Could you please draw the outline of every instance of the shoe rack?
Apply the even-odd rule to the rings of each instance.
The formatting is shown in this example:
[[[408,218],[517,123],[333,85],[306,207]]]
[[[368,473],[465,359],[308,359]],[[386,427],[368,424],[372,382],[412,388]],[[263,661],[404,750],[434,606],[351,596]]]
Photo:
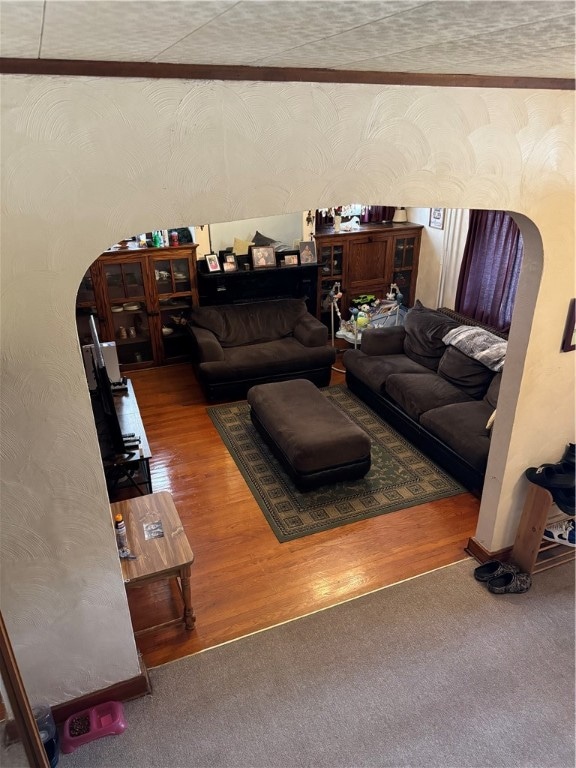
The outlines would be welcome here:
[[[526,573],[536,573],[576,559],[576,548],[543,539],[543,532],[549,523],[564,520],[568,517],[555,506],[550,491],[530,482],[510,560],[515,563]]]

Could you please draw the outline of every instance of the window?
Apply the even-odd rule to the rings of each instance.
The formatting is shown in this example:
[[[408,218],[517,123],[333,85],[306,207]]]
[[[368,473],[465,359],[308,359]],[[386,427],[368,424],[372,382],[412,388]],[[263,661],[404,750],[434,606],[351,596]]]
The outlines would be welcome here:
[[[519,229],[511,217],[504,211],[471,210],[468,233],[459,277],[455,310],[505,332],[510,326],[523,254],[523,240]]]

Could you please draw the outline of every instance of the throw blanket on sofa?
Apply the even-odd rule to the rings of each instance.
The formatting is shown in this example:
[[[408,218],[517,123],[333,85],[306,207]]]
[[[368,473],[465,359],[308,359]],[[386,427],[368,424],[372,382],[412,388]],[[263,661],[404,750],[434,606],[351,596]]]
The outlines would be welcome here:
[[[468,326],[460,326],[449,331],[442,339],[444,344],[454,346],[464,354],[477,360],[491,370],[500,371],[504,364],[507,347],[507,342],[499,337],[481,328]]]

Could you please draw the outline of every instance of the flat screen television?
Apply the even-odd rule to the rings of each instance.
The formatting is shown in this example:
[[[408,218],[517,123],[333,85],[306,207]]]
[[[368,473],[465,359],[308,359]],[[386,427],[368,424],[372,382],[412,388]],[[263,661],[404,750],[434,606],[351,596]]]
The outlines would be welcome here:
[[[121,427],[115,406],[113,392],[97,331],[94,316],[90,315],[89,324],[93,345],[94,376],[96,381],[96,388],[92,394],[92,404],[102,457],[106,459],[111,458],[115,455],[123,455],[127,453],[124,443]]]

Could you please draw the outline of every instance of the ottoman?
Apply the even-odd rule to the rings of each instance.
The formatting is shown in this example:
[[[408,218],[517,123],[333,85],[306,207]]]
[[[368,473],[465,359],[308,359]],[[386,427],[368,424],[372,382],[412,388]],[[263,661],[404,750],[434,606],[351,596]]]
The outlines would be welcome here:
[[[362,478],[368,471],[371,464],[371,444],[368,435],[343,413],[332,405],[314,384],[304,378],[287,381],[257,385],[249,390],[247,396],[252,421],[292,479],[299,490],[308,490],[323,484]]]

